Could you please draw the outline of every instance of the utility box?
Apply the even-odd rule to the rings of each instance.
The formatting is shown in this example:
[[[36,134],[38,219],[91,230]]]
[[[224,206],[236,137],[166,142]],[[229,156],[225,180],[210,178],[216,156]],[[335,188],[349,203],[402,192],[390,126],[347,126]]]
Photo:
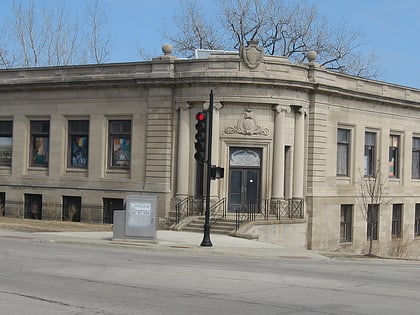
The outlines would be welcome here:
[[[157,217],[157,195],[129,195],[126,199],[125,224],[125,238],[144,240],[156,241],[157,237],[156,233]]]
[[[125,215],[126,211],[124,210],[114,210],[113,213],[113,239],[116,240],[121,240],[125,238]]]

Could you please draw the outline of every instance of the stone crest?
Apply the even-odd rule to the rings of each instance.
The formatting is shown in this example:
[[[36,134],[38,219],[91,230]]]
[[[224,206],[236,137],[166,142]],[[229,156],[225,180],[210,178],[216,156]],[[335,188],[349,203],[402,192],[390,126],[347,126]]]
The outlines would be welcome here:
[[[242,46],[240,52],[241,57],[243,61],[249,68],[253,69],[259,66],[259,65],[263,60],[264,55],[263,52],[263,48],[258,46],[258,41],[249,41],[247,46],[246,47]]]
[[[236,126],[232,127],[226,127],[225,134],[231,134],[256,135],[269,136],[269,128],[262,128],[258,123],[256,119],[255,115],[250,109],[246,109],[245,111],[238,120]]]

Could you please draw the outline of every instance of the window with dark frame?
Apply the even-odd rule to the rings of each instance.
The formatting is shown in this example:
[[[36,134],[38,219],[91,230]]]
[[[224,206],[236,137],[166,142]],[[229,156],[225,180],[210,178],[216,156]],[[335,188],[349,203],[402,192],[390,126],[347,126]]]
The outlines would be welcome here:
[[[412,179],[420,179],[420,138],[418,137],[413,137],[412,142]]]
[[[420,237],[420,203],[416,203],[415,206],[415,214],[414,231],[414,235],[418,237]]]
[[[11,166],[12,162],[12,154],[13,134],[13,122],[11,121],[0,121],[0,166]]]
[[[63,196],[63,204],[62,219],[63,221],[67,221],[80,222],[81,214],[81,197],[73,196]]]
[[[116,169],[130,169],[131,141],[131,120],[110,120],[109,123],[109,168]]]
[[[5,192],[0,192],[0,216],[5,216],[5,210],[6,196]]]
[[[75,168],[88,168],[88,156],[89,134],[89,120],[68,120],[68,167]]]
[[[379,205],[377,204],[370,204],[368,205],[367,218],[367,239],[370,240],[378,240],[378,225],[379,209]]]
[[[399,176],[399,154],[400,136],[396,135],[390,135],[389,156],[388,173],[389,177],[396,178],[400,177]]]
[[[30,165],[33,166],[44,167],[48,167],[49,153],[49,121],[30,121],[31,141],[31,148]]]
[[[114,212],[116,210],[124,210],[125,208],[124,203],[124,199],[112,198],[103,198],[103,223],[106,224],[113,224]]]
[[[376,168],[375,164],[376,158],[376,133],[372,132],[365,132],[365,139],[364,160],[364,176],[374,176]]]
[[[352,242],[352,223],[353,209],[353,205],[347,204],[343,204],[342,206],[341,204],[340,217],[340,242],[343,243],[348,242]]]
[[[401,204],[393,204],[392,213],[392,238],[401,238],[402,232],[402,217],[403,205]]]
[[[349,176],[349,171],[350,149],[350,131],[351,130],[338,128],[337,133],[337,175],[340,176]]]
[[[26,219],[30,219],[41,220],[43,216],[42,207],[43,206],[42,201],[42,195],[38,194],[24,194],[24,218]]]

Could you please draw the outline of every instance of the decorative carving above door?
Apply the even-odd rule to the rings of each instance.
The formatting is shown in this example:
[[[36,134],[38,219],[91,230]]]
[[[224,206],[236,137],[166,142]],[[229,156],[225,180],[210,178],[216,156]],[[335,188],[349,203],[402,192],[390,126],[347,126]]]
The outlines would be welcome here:
[[[229,135],[236,134],[248,135],[252,135],[269,136],[269,128],[265,127],[261,127],[257,121],[254,113],[250,109],[246,109],[240,117],[237,122],[236,126],[232,127],[226,127],[224,133]]]

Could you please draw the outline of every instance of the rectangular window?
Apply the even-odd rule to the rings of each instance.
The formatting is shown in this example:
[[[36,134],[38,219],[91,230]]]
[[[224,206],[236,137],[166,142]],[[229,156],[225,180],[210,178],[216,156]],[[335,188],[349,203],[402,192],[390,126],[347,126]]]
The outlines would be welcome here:
[[[352,240],[352,221],[353,205],[341,205],[340,222],[340,242],[351,242]]]
[[[6,203],[5,196],[5,192],[0,192],[0,216],[5,216],[5,201]]]
[[[340,127],[337,131],[337,175],[342,176],[348,176],[349,174],[350,147],[350,130],[344,129],[340,129]]]
[[[32,219],[41,220],[42,218],[42,195],[36,194],[26,194],[24,195],[25,201],[25,206],[24,204],[25,209],[24,216],[25,219]]]
[[[72,168],[87,168],[88,164],[88,159],[89,121],[87,120],[69,120],[68,125],[68,166]]]
[[[12,160],[12,150],[13,136],[12,138],[13,130],[13,122],[11,121],[0,121],[0,166],[11,166]]]
[[[63,196],[63,214],[62,219],[63,221],[67,221],[80,222],[81,206],[81,197],[65,196]]]
[[[110,151],[109,156],[110,168],[130,169],[130,165],[131,131],[131,120],[109,120],[109,145]]]
[[[412,178],[415,179],[420,179],[420,138],[416,137],[413,137],[412,142]]]
[[[377,240],[378,238],[378,225],[379,205],[377,204],[369,204],[368,206],[367,219],[367,239],[370,240]]]
[[[365,132],[365,140],[364,161],[364,176],[374,176],[375,172],[376,150],[375,151],[376,143],[376,133],[372,132]]]
[[[49,121],[31,121],[30,125],[31,135],[31,148],[30,165],[33,166],[48,167],[49,153]]]
[[[402,229],[402,213],[403,205],[401,204],[393,204],[392,219],[392,238],[399,238],[401,237]]]
[[[110,198],[103,198],[103,223],[106,224],[113,224],[114,210],[124,210],[124,199]]]
[[[398,178],[399,176],[399,153],[400,137],[396,135],[390,135],[389,154],[389,158],[388,173],[389,177]]]
[[[416,203],[418,204],[415,204],[415,214],[414,231],[414,235],[418,237],[420,236],[420,203]]]

